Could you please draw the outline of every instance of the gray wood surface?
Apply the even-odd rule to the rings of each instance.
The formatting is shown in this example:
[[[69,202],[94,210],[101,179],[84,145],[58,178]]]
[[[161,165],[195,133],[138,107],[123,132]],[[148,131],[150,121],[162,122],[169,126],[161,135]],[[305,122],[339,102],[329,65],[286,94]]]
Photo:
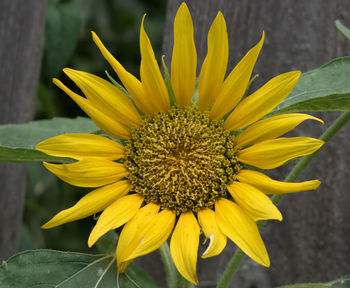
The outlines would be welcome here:
[[[327,146],[303,175],[302,179],[321,179],[322,185],[317,191],[288,195],[282,202],[280,207],[285,219],[282,223],[270,222],[262,233],[270,256],[272,265],[270,269],[263,268],[249,260],[245,261],[231,287],[274,287],[278,285],[291,283],[327,281],[350,273],[350,182],[349,171],[350,163],[349,146],[349,134],[349,123]],[[200,65],[204,59],[206,51],[206,39],[209,26],[219,10],[223,12],[227,23],[230,47],[229,69],[231,69],[252,46],[259,41],[262,31],[266,31],[266,40],[254,72],[261,76],[255,81],[255,89],[272,77],[287,71],[298,69],[304,72],[320,66],[333,58],[350,54],[350,46],[348,41],[338,33],[334,25],[334,19],[341,19],[345,25],[350,26],[350,1],[334,0],[323,1],[313,0],[286,0],[282,1],[270,0],[231,1],[192,0],[187,2],[192,15],[195,27],[195,39]],[[222,255],[206,260],[199,260],[198,273],[201,287],[215,287],[214,284],[234,250],[234,245],[230,243]],[[169,0],[164,34],[163,51],[170,66],[173,36],[173,21],[175,13],[182,0]],[[291,135],[304,135],[318,137],[335,118],[338,113],[327,113],[320,116],[326,121],[324,127],[312,122],[304,124]],[[276,179],[283,179],[291,167],[286,167],[271,173]]]
[[[27,1],[17,0],[0,0],[0,7],[0,100],[0,124],[28,122],[32,119],[33,115],[41,62],[42,48],[44,34],[45,12],[46,0]],[[0,163],[0,261],[5,259],[14,254],[17,248],[21,221],[26,179],[26,164]]]

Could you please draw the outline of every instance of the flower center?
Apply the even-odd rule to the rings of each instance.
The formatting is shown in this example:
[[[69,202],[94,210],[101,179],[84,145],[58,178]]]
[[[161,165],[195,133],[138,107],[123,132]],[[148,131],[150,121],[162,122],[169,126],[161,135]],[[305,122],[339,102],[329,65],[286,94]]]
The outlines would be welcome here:
[[[238,148],[234,144],[234,136],[224,130],[222,120],[210,120],[208,113],[201,113],[196,106],[181,108],[173,106],[168,112],[146,117],[138,129],[132,129],[132,137],[127,141],[125,166],[130,170],[129,179],[135,192],[141,194],[145,199],[146,203],[155,203],[163,209],[168,209],[173,211],[178,215],[189,210],[195,212],[205,207],[212,208],[217,198],[227,196],[226,186],[234,180],[241,167],[237,159]]]

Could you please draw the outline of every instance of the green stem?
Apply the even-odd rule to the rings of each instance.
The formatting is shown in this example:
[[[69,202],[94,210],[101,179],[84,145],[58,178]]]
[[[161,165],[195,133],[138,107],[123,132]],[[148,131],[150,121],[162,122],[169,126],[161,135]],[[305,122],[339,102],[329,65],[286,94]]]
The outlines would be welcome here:
[[[160,254],[164,265],[164,268],[166,273],[168,285],[169,288],[191,288],[194,286],[193,285],[183,278],[178,272],[172,260],[168,243],[164,241],[164,243],[159,249]]]
[[[221,288],[228,287],[240,264],[245,255],[245,254],[242,250],[237,247],[235,252],[233,256],[227,265],[225,270],[221,278],[219,284],[218,282],[217,288]]]
[[[244,252],[237,247],[236,251],[228,264],[216,288],[226,288],[230,283],[241,262],[244,257]],[[350,119],[350,112],[345,112],[339,116],[332,124],[321,136],[319,139],[324,141],[327,143]],[[291,171],[287,176],[284,181],[287,182],[294,182],[298,177],[301,173],[308,165],[320,150],[319,150],[314,153],[306,156],[301,159]],[[274,195],[271,199],[273,203],[277,205],[283,197],[283,195]],[[258,225],[259,229],[263,227],[266,221],[259,221]]]

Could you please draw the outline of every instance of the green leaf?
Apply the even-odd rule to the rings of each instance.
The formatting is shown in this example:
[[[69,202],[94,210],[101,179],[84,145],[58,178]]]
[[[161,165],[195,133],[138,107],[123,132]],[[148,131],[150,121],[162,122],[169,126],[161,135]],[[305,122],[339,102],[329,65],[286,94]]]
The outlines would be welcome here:
[[[349,79],[350,71],[350,56],[338,58],[317,69],[302,74],[299,81],[293,90],[287,98],[268,115],[268,116],[292,112],[317,111],[350,111],[350,83]]]
[[[35,145],[48,138],[65,133],[91,133],[98,130],[97,126],[88,118],[78,117],[74,119],[62,118],[55,118],[51,120],[40,120],[34,121],[24,124],[12,124],[0,125],[0,161],[18,162],[41,161],[55,161],[59,163],[71,163],[75,161],[69,158],[55,157],[50,156],[35,150]]]
[[[277,287],[280,288],[331,288],[329,287],[338,288],[350,288],[350,274],[339,279],[326,283],[312,283],[296,284],[281,286]]]
[[[118,235],[116,231],[114,230],[112,230],[110,231],[104,235],[97,241],[96,246],[99,252],[107,254],[111,254],[115,252],[115,249],[118,238]]]
[[[47,71],[50,77],[58,76],[57,75],[63,66],[64,67],[72,55],[77,44],[80,32],[81,20],[81,10],[78,4],[72,1],[66,2],[48,1],[48,5],[46,13],[46,59]]]
[[[349,29],[345,26],[338,20],[337,21],[336,19],[335,24],[339,32],[341,32],[344,36],[350,40],[350,29]]]
[[[277,287],[280,288],[326,288],[333,287],[327,284],[310,283],[306,283],[304,284],[297,284],[282,286]]]
[[[341,288],[350,288],[350,275],[347,275],[343,277],[334,281],[330,282],[330,287]]]
[[[143,272],[134,266],[129,267],[126,272],[128,276],[122,275],[119,276],[119,287],[118,284],[118,275],[114,255],[96,255],[50,250],[30,250],[18,254],[12,257],[1,265],[0,270],[0,287],[5,288],[26,288],[30,287],[51,288],[74,288],[78,287],[91,288],[113,288],[117,287],[130,288],[140,287],[147,288],[156,288],[154,282]]]

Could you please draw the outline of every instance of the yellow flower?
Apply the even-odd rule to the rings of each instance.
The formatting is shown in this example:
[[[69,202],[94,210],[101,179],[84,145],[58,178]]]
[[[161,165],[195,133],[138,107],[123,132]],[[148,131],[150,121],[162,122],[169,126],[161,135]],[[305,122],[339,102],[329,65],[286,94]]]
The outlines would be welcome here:
[[[228,237],[250,257],[261,265],[270,266],[269,258],[256,224],[256,220],[269,219],[283,220],[281,214],[266,194],[279,194],[316,189],[321,182],[315,180],[298,183],[287,183],[276,181],[257,171],[249,170],[251,166],[263,169],[275,168],[294,158],[315,152],[323,145],[322,141],[308,137],[278,138],[307,119],[321,120],[306,114],[286,114],[259,120],[285,99],[297,82],[300,75],[299,71],[288,72],[273,78],[258,90],[243,99],[253,68],[264,41],[264,33],[258,44],[251,49],[225,79],[228,56],[228,40],[224,16],[219,12],[208,33],[208,51],[200,72],[198,83],[198,105],[190,103],[196,88],[197,57],[193,36],[192,18],[184,2],[178,10],[174,24],[174,43],[171,67],[171,84],[177,103],[171,107],[167,87],[162,76],[149,39],[143,27],[144,17],[141,25],[140,40],[141,60],[140,81],[124,69],[105,47],[94,32],[93,39],[103,55],[116,72],[132,100],[120,89],[105,80],[85,72],[68,69],[63,70],[82,91],[86,98],[75,93],[55,78],[54,83],[69,95],[109,137],[87,134],[62,134],[39,143],[36,148],[50,155],[75,158],[77,162],[70,164],[56,164],[44,163],[45,167],[65,181],[73,185],[84,187],[100,187],[86,195],[72,207],[61,212],[42,227],[49,228],[102,212],[87,242],[90,247],[109,230],[124,226],[119,238],[116,253],[118,271],[122,274],[133,259],[158,249],[173,231],[170,243],[171,254],[178,271],[190,282],[197,284],[196,267],[200,231],[211,240],[202,258],[219,255],[224,248]],[[113,138],[123,139],[124,146],[118,143]]]

